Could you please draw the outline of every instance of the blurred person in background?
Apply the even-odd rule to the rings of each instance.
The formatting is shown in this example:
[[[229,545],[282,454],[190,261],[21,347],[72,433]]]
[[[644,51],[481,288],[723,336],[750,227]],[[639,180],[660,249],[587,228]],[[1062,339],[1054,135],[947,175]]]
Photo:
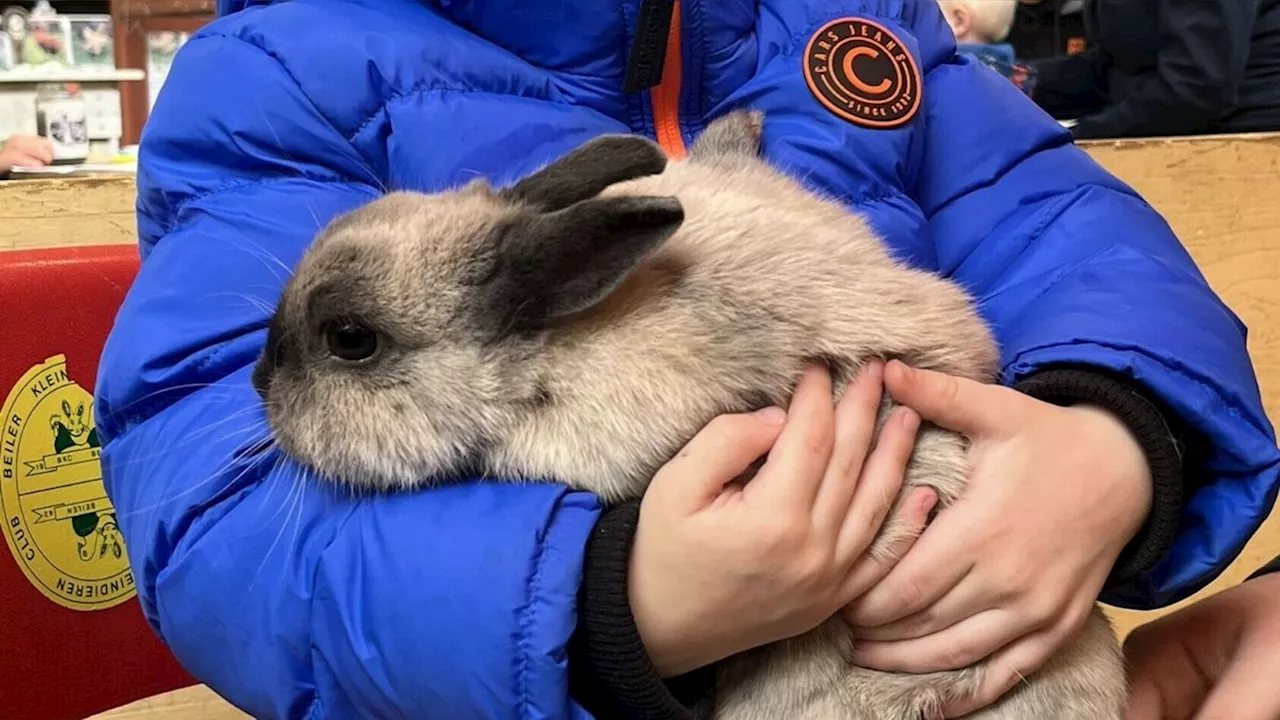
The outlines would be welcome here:
[[[1086,0],[1083,10],[1088,47],[1079,54],[1033,62],[1038,79],[1032,98],[1057,118],[1079,120],[1072,130],[1077,139],[1267,131],[1280,130],[1280,0]]]
[[[1005,45],[1013,23],[1018,4],[1017,0],[937,0],[945,19],[955,34],[958,48],[978,46]]]
[[[1034,85],[1034,76],[1025,65],[1019,63],[1014,47],[1007,42],[1019,3],[1015,0],[938,0],[938,4],[955,36],[958,53],[971,55],[1009,79],[1026,93],[1032,92]]]
[[[43,137],[31,135],[12,135],[0,144],[0,179],[7,179],[13,167],[43,167],[49,165],[53,159],[53,149],[49,140]]]

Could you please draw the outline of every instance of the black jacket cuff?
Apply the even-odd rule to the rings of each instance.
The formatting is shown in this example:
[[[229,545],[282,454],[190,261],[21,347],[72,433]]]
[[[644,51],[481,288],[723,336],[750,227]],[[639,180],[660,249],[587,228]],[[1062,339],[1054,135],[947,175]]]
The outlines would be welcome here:
[[[1146,522],[1118,557],[1107,583],[1108,589],[1124,585],[1149,573],[1163,559],[1175,540],[1188,488],[1184,472],[1182,439],[1177,435],[1159,406],[1137,385],[1110,374],[1090,369],[1063,368],[1045,370],[1024,378],[1014,388],[1035,398],[1058,405],[1089,404],[1104,408],[1119,418],[1136,437],[1147,459],[1153,484],[1152,506]]]
[[[1248,579],[1249,580],[1255,579],[1269,574],[1280,573],[1280,557],[1277,557],[1267,564],[1255,571]]]
[[[593,715],[601,719],[652,720],[701,720],[712,716],[715,677],[713,668],[706,668],[663,681],[652,663],[641,640],[630,608],[628,586],[630,556],[639,517],[640,503],[637,499],[610,509],[603,513],[588,542],[584,563],[583,578],[578,597],[578,623],[570,643],[569,670],[572,696]]]

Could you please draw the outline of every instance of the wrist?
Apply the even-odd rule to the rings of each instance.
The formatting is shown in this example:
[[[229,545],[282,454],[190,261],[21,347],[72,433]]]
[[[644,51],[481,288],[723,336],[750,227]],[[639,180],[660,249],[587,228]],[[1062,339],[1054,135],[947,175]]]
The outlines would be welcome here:
[[[1140,441],[1117,414],[1103,406],[1083,403],[1066,407],[1066,411],[1074,414],[1090,427],[1084,437],[1098,438],[1098,451],[1106,454],[1106,464],[1111,471],[1105,477],[1114,486],[1115,492],[1112,496],[1121,512],[1122,521],[1116,528],[1116,555],[1136,537],[1150,514],[1154,495],[1151,471]]]
[[[586,548],[582,583],[578,596],[578,622],[570,642],[569,668],[572,694],[589,712],[598,717],[685,720],[709,717],[713,700],[714,674],[707,670],[664,679],[654,664],[643,642],[629,600],[630,592],[629,567],[639,515],[639,500],[608,509],[600,518]]]
[[[636,588],[645,586],[648,581],[632,575],[630,584],[629,601],[638,636],[647,655],[659,677],[666,679],[687,673],[710,664],[733,653],[718,654],[714,648],[715,643],[708,638],[698,637],[695,633],[681,632],[680,627],[696,625],[692,623],[674,622],[669,613],[664,614],[660,608],[649,609],[651,604]]]
[[[1130,432],[1131,439],[1137,442],[1145,459],[1150,492],[1145,519],[1118,556],[1106,585],[1109,593],[1137,581],[1155,568],[1172,546],[1179,526],[1186,492],[1182,443],[1165,413],[1143,387],[1130,379],[1107,370],[1085,366],[1046,368],[1026,377],[1017,383],[1016,389],[1040,400],[1063,406],[1090,406],[1104,409]]]
[[[691,605],[683,599],[700,590],[688,587],[674,587],[664,573],[670,563],[658,558],[644,557],[650,545],[642,542],[640,536],[646,528],[640,528],[630,555],[628,575],[628,599],[630,612],[640,640],[657,673],[664,679],[679,676],[713,664],[736,653],[750,649],[751,645],[741,646],[741,631],[726,635],[728,628],[714,616],[683,614],[682,609],[693,609],[704,604]]]
[[[665,680],[702,669],[752,646],[739,646],[738,637],[716,637],[714,630],[721,625],[712,618],[680,618],[672,612],[678,603],[665,601],[659,592],[652,597],[643,590],[664,582],[660,579],[634,574],[634,569],[629,584],[629,602],[638,636],[657,674]],[[678,592],[690,592],[686,587]]]
[[[654,579],[644,577],[638,566],[633,549],[628,580],[628,603],[638,638],[659,677],[668,678],[693,670],[709,663],[701,658],[708,652],[699,648],[702,644],[698,638],[681,633],[679,629],[684,623],[672,621],[670,604],[650,597],[643,589],[653,586]]]

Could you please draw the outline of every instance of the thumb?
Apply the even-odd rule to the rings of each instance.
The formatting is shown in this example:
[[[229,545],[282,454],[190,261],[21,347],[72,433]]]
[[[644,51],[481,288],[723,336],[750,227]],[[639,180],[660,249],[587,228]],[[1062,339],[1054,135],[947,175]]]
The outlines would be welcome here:
[[[1259,643],[1246,642],[1229,662],[1223,673],[1194,717],[1198,720],[1270,720],[1280,716],[1280,695],[1273,691],[1277,671],[1280,671],[1280,657],[1270,642],[1264,640]]]
[[[26,148],[26,151],[43,165],[49,165],[53,160],[53,145],[49,139],[42,137],[37,137],[31,147]]]
[[[1224,622],[1220,616],[1215,619],[1212,606],[1192,607],[1161,618],[1134,630],[1124,641],[1124,654],[1129,686],[1129,702],[1126,720],[1188,720],[1202,703],[1234,649],[1235,625]]]
[[[11,168],[16,167],[42,167],[48,164],[39,157],[24,151],[16,151],[5,156],[3,165]]]
[[[1175,720],[1174,717],[1166,717],[1163,709],[1165,704],[1158,680],[1146,678],[1139,680],[1131,681],[1125,720]],[[1194,706],[1194,701],[1189,701],[1181,707],[1189,709]],[[1184,713],[1176,716],[1176,720],[1184,720],[1188,716]]]
[[[668,495],[689,512],[700,510],[717,498],[728,484],[739,477],[769,451],[780,435],[787,417],[786,411],[776,407],[768,407],[753,413],[720,415],[711,421],[670,461],[655,476],[650,492],[656,489]]]
[[[923,418],[943,428],[973,437],[992,434],[1009,423],[1017,408],[1011,401],[1021,399],[1014,391],[931,370],[914,368],[894,359],[886,365],[884,377],[885,388],[893,399],[915,411]]]

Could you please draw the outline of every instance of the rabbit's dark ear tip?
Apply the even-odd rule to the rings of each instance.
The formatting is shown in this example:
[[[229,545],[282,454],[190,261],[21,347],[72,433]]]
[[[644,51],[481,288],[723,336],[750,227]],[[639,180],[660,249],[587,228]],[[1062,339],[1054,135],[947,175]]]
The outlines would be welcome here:
[[[602,136],[593,141],[593,150],[613,160],[618,168],[626,168],[637,176],[660,174],[665,169],[669,158],[660,146],[647,138],[639,135],[629,135],[619,134]]]
[[[652,200],[649,210],[655,218],[661,218],[665,223],[674,224],[683,222],[685,214],[682,204],[678,198],[674,197],[659,197]]]
[[[682,204],[678,198],[670,196],[630,196],[609,199],[596,204],[597,212],[603,210],[605,217],[629,229],[674,227],[682,224],[685,218],[685,212]]]

